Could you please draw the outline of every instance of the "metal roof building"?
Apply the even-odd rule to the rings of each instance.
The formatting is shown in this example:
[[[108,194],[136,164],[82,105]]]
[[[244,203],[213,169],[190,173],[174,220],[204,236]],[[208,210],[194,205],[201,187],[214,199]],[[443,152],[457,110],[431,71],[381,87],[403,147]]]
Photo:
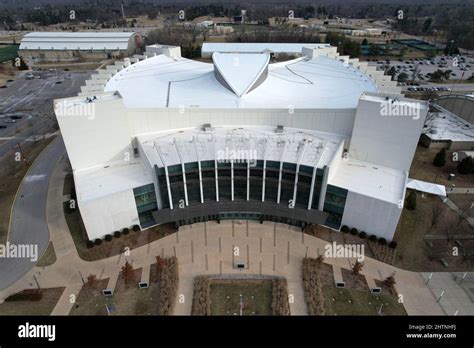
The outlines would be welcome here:
[[[123,57],[133,54],[138,46],[139,42],[136,33],[132,32],[32,32],[25,35],[21,41],[19,49],[19,54],[26,58],[40,58],[46,60],[50,59],[55,60],[63,60],[72,59],[75,55],[88,53],[103,55],[111,52],[115,52]]]

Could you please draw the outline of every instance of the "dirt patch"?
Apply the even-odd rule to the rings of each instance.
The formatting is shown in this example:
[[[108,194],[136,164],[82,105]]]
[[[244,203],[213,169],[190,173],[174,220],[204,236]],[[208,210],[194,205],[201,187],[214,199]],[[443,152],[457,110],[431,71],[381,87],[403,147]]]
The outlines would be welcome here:
[[[345,287],[351,289],[359,290],[364,291],[369,290],[369,288],[366,279],[362,274],[354,275],[351,270],[341,268],[342,276],[345,283]]]

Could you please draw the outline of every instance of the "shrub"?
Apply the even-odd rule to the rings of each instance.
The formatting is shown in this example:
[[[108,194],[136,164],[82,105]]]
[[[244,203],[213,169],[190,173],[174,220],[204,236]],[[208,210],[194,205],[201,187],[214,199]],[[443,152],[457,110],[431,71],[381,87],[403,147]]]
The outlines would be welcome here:
[[[345,225],[344,224],[341,228],[341,232],[346,233],[350,232],[349,231],[349,227]]]
[[[159,273],[158,275],[160,287],[159,302],[160,302],[159,306],[158,315],[171,315],[173,312],[176,299],[177,295],[179,276],[178,275],[178,259],[175,257],[171,257],[163,260],[163,266],[159,269]]]
[[[122,231],[123,236],[124,235],[128,235],[130,231],[128,228],[124,228]]]
[[[434,158],[433,163],[435,166],[439,167],[443,167],[446,163],[446,149],[444,148],[442,148],[436,155]]]
[[[94,242],[89,240],[87,240],[86,242],[86,246],[89,250],[90,249],[94,246]]]
[[[357,235],[358,231],[356,228],[352,228],[350,231],[350,234],[353,235]]]
[[[319,271],[319,267],[320,263],[316,259],[310,258],[303,258],[303,284],[304,294],[308,309],[309,315],[325,315],[325,310],[324,299],[322,287],[322,282],[320,278]]]
[[[389,244],[389,247],[393,249],[395,249],[397,246],[397,242],[393,241],[392,240]]]
[[[458,172],[461,174],[467,174],[474,173],[474,161],[472,157],[468,156],[458,163],[457,168]]]
[[[386,245],[386,239],[384,238],[379,238],[378,241],[379,244],[382,245]]]
[[[102,239],[98,238],[97,238],[94,243],[98,246],[102,244]]]
[[[119,238],[121,236],[121,232],[119,231],[115,231],[114,233],[114,237],[117,238]]]
[[[272,280],[272,304],[271,302],[272,314],[274,316],[281,316],[290,315],[290,308],[288,299],[289,297],[287,287],[287,280],[283,278],[280,278]]]
[[[141,229],[139,225],[134,225],[132,228],[134,232],[139,232]]]
[[[363,231],[362,230],[359,234],[359,237],[363,239],[365,239],[367,235],[367,233]]]
[[[210,302],[210,279],[206,276],[198,276],[194,278],[194,286],[192,307],[191,311],[191,315],[211,315]]]
[[[373,242],[375,242],[377,240],[377,236],[373,235],[370,235],[369,240]]]
[[[112,236],[108,234],[104,237],[105,241],[110,242],[112,240]]]
[[[406,200],[406,209],[411,210],[415,210],[417,205],[416,200],[416,192],[412,190],[408,195],[407,199]]]

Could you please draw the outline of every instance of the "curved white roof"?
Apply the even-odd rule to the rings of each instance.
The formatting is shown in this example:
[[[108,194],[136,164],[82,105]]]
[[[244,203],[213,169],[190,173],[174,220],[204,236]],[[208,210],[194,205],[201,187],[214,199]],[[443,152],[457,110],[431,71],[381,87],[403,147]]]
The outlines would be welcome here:
[[[235,54],[217,53],[217,52],[213,54],[214,66],[225,81],[235,93],[236,95],[240,97],[249,91],[260,77],[267,67],[270,59],[270,55],[265,53],[259,54]]]
[[[268,65],[268,77],[254,89],[248,88],[253,82],[248,83],[249,77],[263,66],[263,59],[246,60],[244,65],[240,59],[242,70],[226,74],[226,81],[237,92],[233,93],[216,79],[213,66],[228,68],[235,58],[242,58],[243,54],[228,54],[221,61],[221,54],[215,64],[196,61],[183,58],[173,58],[163,55],[154,56],[134,64],[122,70],[111,78],[105,86],[105,91],[118,91],[123,98],[126,106],[132,108],[190,108],[194,107],[209,108],[281,108],[285,109],[298,108],[324,109],[328,108],[341,109],[357,107],[359,97],[364,92],[377,92],[376,84],[361,71],[336,59],[320,56],[313,59],[303,58]],[[246,89],[250,91],[239,96],[239,91]],[[252,74],[242,71],[247,69],[252,70]]]

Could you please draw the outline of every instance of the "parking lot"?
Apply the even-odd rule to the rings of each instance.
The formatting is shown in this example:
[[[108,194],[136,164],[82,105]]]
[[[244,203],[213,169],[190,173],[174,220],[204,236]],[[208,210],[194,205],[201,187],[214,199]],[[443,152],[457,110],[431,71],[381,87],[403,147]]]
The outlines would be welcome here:
[[[31,140],[44,135],[55,131],[56,122],[53,110],[53,100],[59,98],[72,96],[78,93],[85,80],[90,76],[91,72],[80,72],[50,71],[35,71],[31,79],[26,77],[31,72],[21,72],[12,80],[6,82],[6,88],[0,89],[0,158],[9,151],[19,141]]]
[[[397,80],[400,74],[405,73],[408,77],[407,81],[412,79],[413,74],[415,74],[415,81],[422,82],[428,82],[430,79],[430,75],[438,69],[444,71],[451,70],[449,77],[450,80],[466,80],[470,78],[474,69],[474,58],[462,55],[456,56],[448,56],[442,55],[432,58],[411,58],[403,59],[403,58],[388,60],[375,60],[369,61],[369,65],[376,66],[380,69],[386,69],[387,71],[393,67],[395,68],[395,74],[394,79]]]

